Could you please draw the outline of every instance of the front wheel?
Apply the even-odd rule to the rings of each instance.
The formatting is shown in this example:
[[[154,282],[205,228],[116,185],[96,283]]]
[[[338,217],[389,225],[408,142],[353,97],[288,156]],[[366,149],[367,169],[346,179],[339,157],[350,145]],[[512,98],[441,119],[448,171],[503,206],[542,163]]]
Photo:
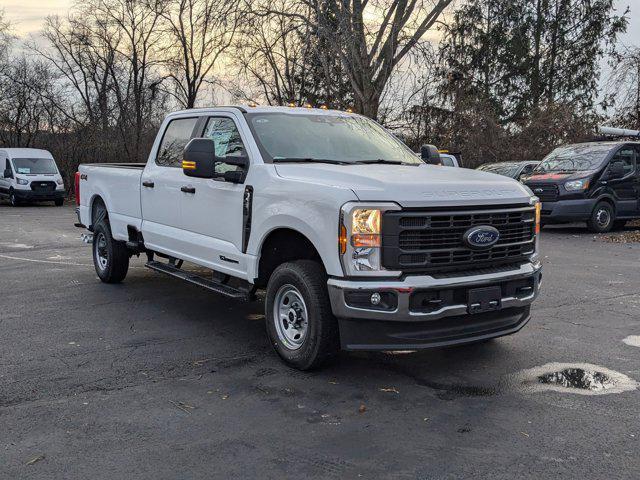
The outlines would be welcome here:
[[[101,281],[108,283],[119,283],[125,278],[128,270],[129,262],[129,253],[124,243],[114,240],[111,233],[109,224],[102,220],[94,227],[93,248],[93,259],[96,272]]]
[[[339,349],[338,323],[332,312],[328,295],[326,274],[319,263],[308,260],[301,260],[282,264],[271,275],[266,290],[265,313],[267,333],[274,348],[286,364],[301,370],[309,370],[320,366],[336,355]]]
[[[597,233],[605,233],[610,231],[613,227],[615,220],[615,213],[613,208],[608,202],[601,202],[596,205],[587,223],[587,226],[590,231]]]
[[[62,199],[56,199],[54,202],[55,206],[63,206],[64,202],[64,200]]]
[[[9,194],[9,204],[10,202],[11,206],[16,207],[20,205],[20,203],[14,191],[12,189]]]

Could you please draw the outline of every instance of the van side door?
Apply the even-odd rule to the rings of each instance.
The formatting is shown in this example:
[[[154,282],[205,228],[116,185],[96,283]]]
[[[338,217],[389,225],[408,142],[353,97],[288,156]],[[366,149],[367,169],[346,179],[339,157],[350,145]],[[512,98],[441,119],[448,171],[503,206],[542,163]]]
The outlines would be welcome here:
[[[635,215],[638,207],[638,202],[636,156],[636,152],[633,147],[627,145],[618,150],[609,162],[609,166],[617,162],[623,163],[624,173],[620,178],[612,178],[607,181],[609,188],[613,191],[616,202],[616,216],[630,216]]]
[[[243,252],[242,238],[243,226],[243,201],[246,184],[227,182],[221,177],[210,179],[184,176],[189,186],[196,191],[192,194],[183,196],[182,203],[184,234],[189,242],[188,252],[197,263],[221,272],[242,278],[247,272],[246,256]],[[245,142],[236,118],[232,113],[220,112],[207,117],[197,136],[214,140],[217,161],[214,172],[221,175],[228,171],[241,169],[242,167],[225,163],[225,159],[233,156],[247,157],[246,140],[249,132],[244,132]]]
[[[145,242],[148,247],[166,254],[180,258],[187,247],[181,228],[182,220],[181,201],[185,194],[182,189],[189,179],[182,172],[183,149],[192,137],[199,122],[200,118],[195,115],[188,116],[171,118],[159,133],[162,137],[159,143],[151,153],[141,177],[140,193],[142,212],[142,230]]]

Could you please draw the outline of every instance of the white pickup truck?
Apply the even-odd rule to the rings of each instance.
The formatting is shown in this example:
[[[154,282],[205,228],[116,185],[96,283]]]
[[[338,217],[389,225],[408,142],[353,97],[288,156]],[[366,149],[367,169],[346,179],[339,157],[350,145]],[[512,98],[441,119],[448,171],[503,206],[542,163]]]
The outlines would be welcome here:
[[[526,186],[505,177],[472,170],[438,167],[436,147],[424,148],[420,157],[376,123],[364,117],[340,111],[301,108],[232,106],[183,111],[171,114],[163,122],[146,164],[82,164],[76,175],[78,225],[93,232],[93,257],[98,278],[110,284],[125,279],[131,255],[146,254],[148,267],[230,297],[253,300],[256,289],[265,289],[266,330],[276,351],[288,365],[301,369],[314,368],[341,350],[404,350],[478,342],[519,331],[527,322],[540,285],[541,269],[538,253],[539,203]]]

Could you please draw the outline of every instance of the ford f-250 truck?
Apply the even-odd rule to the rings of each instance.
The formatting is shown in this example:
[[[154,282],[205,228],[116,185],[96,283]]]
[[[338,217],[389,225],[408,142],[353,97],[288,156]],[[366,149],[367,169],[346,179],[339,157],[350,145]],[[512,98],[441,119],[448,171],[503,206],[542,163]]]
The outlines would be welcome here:
[[[346,112],[308,108],[236,106],[189,110],[170,114],[162,124],[146,164],[81,164],[76,179],[79,224],[93,232],[93,257],[97,274],[104,283],[121,282],[126,276],[131,255],[147,254],[147,267],[233,298],[252,299],[257,289],[265,289],[266,330],[276,351],[288,365],[301,369],[314,368],[341,350],[403,350],[477,342],[517,332],[526,324],[540,285],[541,267],[538,257],[539,203],[528,188],[508,178],[483,172],[430,165],[438,154],[436,148],[423,148],[421,157],[372,120]],[[194,273],[184,267],[193,264],[210,274]]]

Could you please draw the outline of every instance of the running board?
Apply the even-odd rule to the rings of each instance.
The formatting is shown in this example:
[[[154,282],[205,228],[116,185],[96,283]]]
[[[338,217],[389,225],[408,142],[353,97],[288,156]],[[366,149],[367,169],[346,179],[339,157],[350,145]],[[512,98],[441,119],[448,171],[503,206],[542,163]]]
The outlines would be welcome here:
[[[148,261],[145,266],[158,272],[163,273],[201,287],[225,296],[232,298],[246,301],[251,299],[251,292],[222,284],[200,276],[180,269],[166,263],[155,261]]]

